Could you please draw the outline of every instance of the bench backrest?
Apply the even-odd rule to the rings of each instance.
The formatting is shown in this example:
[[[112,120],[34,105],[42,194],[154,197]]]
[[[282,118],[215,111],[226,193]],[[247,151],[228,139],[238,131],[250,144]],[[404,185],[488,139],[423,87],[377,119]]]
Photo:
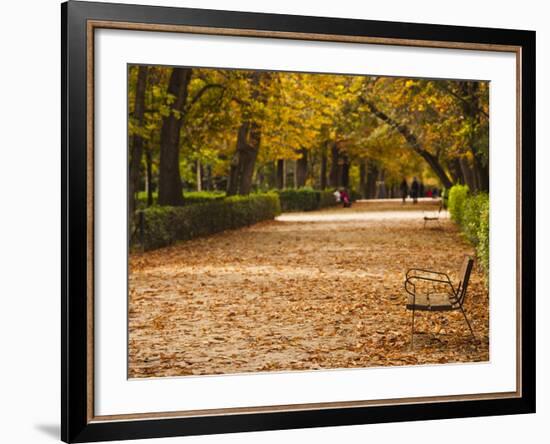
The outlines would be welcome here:
[[[458,286],[457,292],[458,300],[461,306],[463,304],[466,293],[468,286],[474,261],[471,257],[465,256],[461,267],[459,276],[460,280]]]

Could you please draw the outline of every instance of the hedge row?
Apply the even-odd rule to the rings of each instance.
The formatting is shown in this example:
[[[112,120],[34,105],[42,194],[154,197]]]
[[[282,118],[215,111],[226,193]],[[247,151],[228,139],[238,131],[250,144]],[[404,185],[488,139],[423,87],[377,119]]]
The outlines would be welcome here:
[[[478,259],[488,275],[489,259],[489,197],[487,193],[479,193],[471,196],[468,186],[462,185],[455,185],[450,189],[448,201],[448,208],[452,219],[459,225],[466,236],[473,244],[476,248]]]
[[[222,191],[193,191],[191,192],[184,192],[184,205],[191,205],[201,203],[211,202],[213,200],[220,200],[225,197],[225,193]],[[137,196],[137,204],[138,208],[147,208],[147,192],[139,192]],[[157,203],[158,194],[155,192],[153,195],[153,205],[156,205]]]
[[[142,211],[142,217],[143,225],[136,239],[145,251],[166,246],[180,240],[186,240],[219,232],[249,225],[265,220],[272,219],[281,212],[278,196],[272,192],[265,194],[254,194],[247,196],[234,196],[221,199],[213,199],[208,202],[180,207],[160,206],[155,206],[147,208]]]
[[[330,206],[335,205],[336,201],[332,191],[326,190],[322,191],[304,187],[305,188],[293,189],[285,189],[276,191],[279,196],[282,212],[302,211],[311,211]]]

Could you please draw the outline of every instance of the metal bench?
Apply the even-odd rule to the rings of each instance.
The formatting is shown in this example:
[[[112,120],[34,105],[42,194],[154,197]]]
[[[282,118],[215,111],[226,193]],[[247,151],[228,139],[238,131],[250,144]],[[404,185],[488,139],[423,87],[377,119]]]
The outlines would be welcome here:
[[[404,283],[405,290],[409,294],[406,309],[412,310],[411,349],[413,345],[415,312],[422,311],[439,312],[460,310],[462,313],[471,333],[472,337],[475,338],[472,328],[464,310],[463,306],[474,261],[471,257],[465,255],[459,274],[459,282],[454,286],[450,278],[446,273],[422,269],[413,268],[408,270],[406,274],[406,279]],[[426,291],[422,293],[416,291],[418,283],[424,283],[423,287],[426,287]]]
[[[438,221],[439,223],[440,216],[443,209],[443,200],[441,200],[438,211],[434,213],[431,213],[434,215],[426,215],[424,212],[424,218],[423,216],[424,222],[424,228],[426,227],[426,223],[429,221]]]

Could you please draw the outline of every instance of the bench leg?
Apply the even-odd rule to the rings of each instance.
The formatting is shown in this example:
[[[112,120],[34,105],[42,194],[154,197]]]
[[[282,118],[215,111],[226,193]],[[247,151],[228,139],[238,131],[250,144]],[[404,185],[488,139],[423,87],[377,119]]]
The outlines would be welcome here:
[[[411,336],[411,343],[410,347],[411,351],[413,349],[414,331],[415,312],[415,311],[414,307],[412,310],[412,319]]]
[[[462,306],[460,307],[465,320],[468,326],[471,333],[472,337],[474,340],[476,339],[472,328],[470,323],[468,319]]]

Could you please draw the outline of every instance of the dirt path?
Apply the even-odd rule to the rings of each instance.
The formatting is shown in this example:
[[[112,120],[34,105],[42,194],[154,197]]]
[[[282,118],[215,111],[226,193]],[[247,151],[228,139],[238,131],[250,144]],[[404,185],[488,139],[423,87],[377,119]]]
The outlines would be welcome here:
[[[488,294],[476,266],[465,306],[478,340],[472,340],[460,313],[420,313],[417,319],[414,350],[409,350],[411,313],[405,310],[404,273],[409,267],[418,266],[446,271],[455,276],[464,254],[473,254],[473,248],[464,241],[454,225],[445,217],[423,229],[422,211],[437,211],[437,204],[430,202],[402,206],[399,202],[358,202],[352,209],[333,208],[322,211],[283,215],[276,220],[130,257],[129,342],[129,377],[149,377],[231,373],[276,370],[338,368],[482,361],[488,360]]]

